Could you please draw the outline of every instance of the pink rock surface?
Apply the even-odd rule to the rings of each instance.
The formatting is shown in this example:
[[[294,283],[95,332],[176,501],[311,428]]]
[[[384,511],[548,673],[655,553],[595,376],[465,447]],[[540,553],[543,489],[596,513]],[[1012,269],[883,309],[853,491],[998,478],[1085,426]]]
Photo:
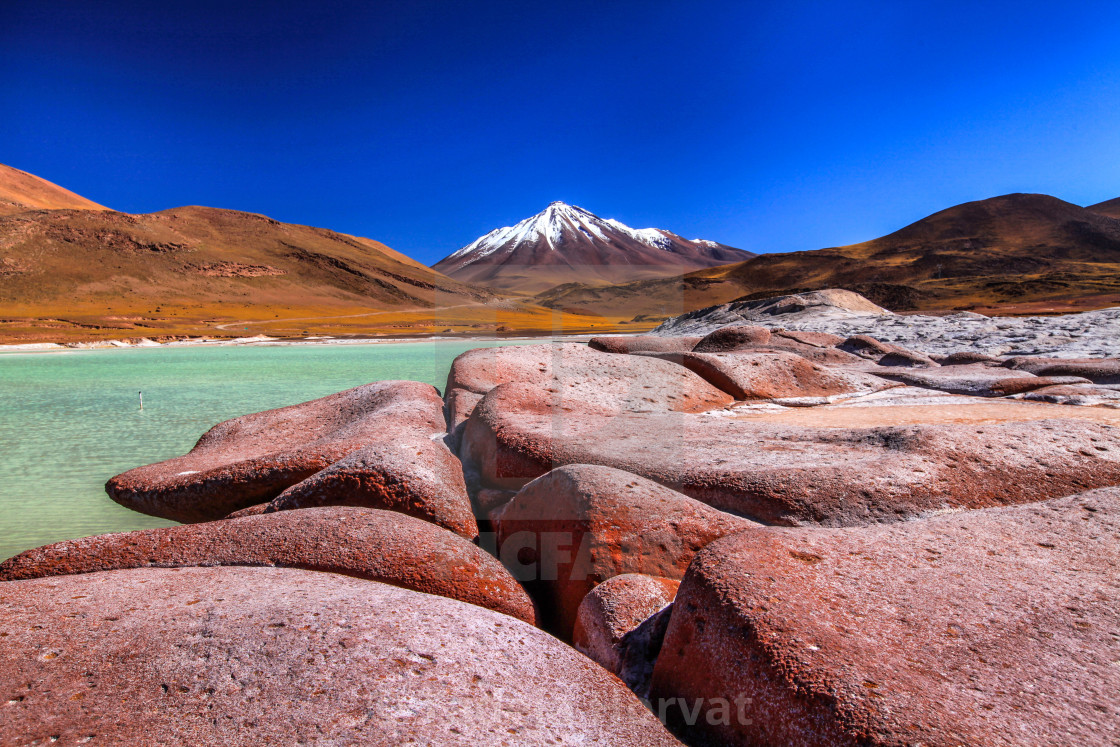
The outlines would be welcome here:
[[[754,325],[732,325],[715,330],[704,337],[692,348],[693,352],[702,353],[716,353],[729,352],[760,347],[770,342],[771,338],[771,331],[766,327]]]
[[[544,407],[575,408],[609,414],[626,411],[645,410],[699,411],[727,405],[731,398],[692,373],[669,362],[642,356],[617,355],[593,350],[584,345],[566,343],[474,349],[456,357],[449,374],[447,390],[461,389],[484,394],[499,386],[513,382],[529,387],[537,404]]]
[[[479,491],[475,502],[478,508],[479,515],[489,518],[511,501],[516,495],[516,491],[511,491],[488,488],[484,488]]]
[[[1120,407],[1120,390],[1096,385],[1074,384],[1076,385],[1056,385],[1043,387],[1023,394],[1021,398],[1026,400],[1078,406],[1093,406]]]
[[[1087,380],[1074,377],[1040,377],[1029,373],[981,364],[944,364],[937,368],[917,368],[913,369],[879,366],[866,370],[874,375],[905,384],[959,394],[988,397],[1007,396],[1056,385],[1086,383]]]
[[[608,579],[587,594],[579,606],[573,634],[573,646],[614,674],[622,676],[623,668],[623,639],[653,615],[672,603],[679,585],[679,580],[636,574],[624,574]]]
[[[127,570],[0,583],[0,628],[5,634],[0,679],[4,700],[3,738],[11,744],[60,743],[235,745],[288,744],[340,744],[539,745],[550,744],[661,745],[679,744],[622,684],[585,657],[524,622],[473,605],[364,580],[297,569],[237,567]]]
[[[1120,384],[1120,358],[1088,359],[1070,359],[1031,357],[1013,357],[1002,363],[1007,368],[1025,371],[1041,376],[1073,376],[1085,378],[1097,384],[1114,385]]]
[[[403,434],[425,437],[444,431],[443,403],[433,386],[410,381],[382,381],[289,407],[243,416],[218,424],[205,434],[187,455],[131,470],[111,479],[105,487],[112,499],[133,510],[182,522],[206,521],[223,517],[236,510],[273,499],[286,488],[322,470],[358,448],[380,440],[393,440]]]
[[[785,331],[773,331],[761,326],[741,325],[722,328],[714,331],[700,341],[692,350],[697,353],[770,352],[782,352],[796,354],[821,365],[843,365],[859,362],[861,358],[824,343],[835,336],[817,336],[824,333],[801,333]]]
[[[867,394],[894,387],[896,383],[859,371],[831,368],[814,363],[797,354],[785,352],[744,351],[732,353],[655,354],[684,366],[737,400],[775,400],[813,398],[825,400],[845,395]]]
[[[830,333],[809,331],[776,329],[771,329],[772,338],[779,338],[777,341],[788,340],[817,347],[828,348],[837,346],[843,342],[845,338]]]
[[[899,351],[887,353],[878,360],[879,365],[885,367],[916,368],[936,368],[939,364],[931,358],[923,354],[910,351]]]
[[[1120,492],[1112,489],[1022,506],[952,514],[913,522],[843,530],[753,529],[716,542],[697,555],[681,585],[653,676],[652,701],[693,744],[866,745],[963,745],[1110,744],[1120,740],[1120,708],[1114,694],[1120,690],[1120,574]]]
[[[461,438],[463,428],[473,409],[482,398],[482,394],[459,388],[448,390],[445,396],[445,407],[447,422],[447,429],[450,439],[452,448],[457,449]]]
[[[589,340],[588,345],[591,349],[604,352],[624,354],[640,352],[688,352],[702,339],[699,337],[677,336],[641,335],[627,335],[623,336],[606,336],[594,337]]]
[[[425,437],[403,434],[397,439],[361,447],[325,469],[288,488],[269,503],[268,512],[333,505],[361,506],[396,511],[443,527],[469,539],[478,537],[478,528],[466,487],[461,464],[444,444]]]
[[[999,365],[1001,360],[993,356],[975,351],[960,351],[944,356],[931,356],[934,360],[942,365],[961,365],[981,363],[992,365]]]
[[[559,468],[525,486],[495,517],[499,556],[537,599],[543,626],[566,638],[571,635],[580,603],[588,592],[614,575],[639,573],[679,579],[694,554],[711,541],[756,524],[748,520],[726,514],[641,477],[604,466],[574,465]]]
[[[484,484],[513,489],[563,464],[601,464],[641,475],[718,508],[769,523],[846,526],[905,519],[948,508],[981,508],[1045,499],[1120,482],[1120,429],[1114,425],[1073,419],[891,424],[892,408],[881,408],[884,425],[871,427],[810,427],[716,414],[654,413],[600,417],[590,414],[524,407],[529,395],[515,384],[493,390],[478,406],[465,431],[463,452],[476,466]],[[1040,419],[1052,412],[1040,409]]]
[[[128,568],[203,566],[268,566],[302,568],[352,576],[452,598],[501,612],[534,623],[536,615],[530,598],[499,561],[470,542],[432,524],[388,511],[347,507],[332,507],[268,514],[189,525],[101,535],[57,543],[24,552],[0,564],[0,582]]]
[[[921,353],[914,352],[896,344],[883,342],[867,335],[856,335],[848,338],[838,345],[839,349],[860,357],[877,362],[881,365],[904,367],[935,367],[939,364],[931,358]]]

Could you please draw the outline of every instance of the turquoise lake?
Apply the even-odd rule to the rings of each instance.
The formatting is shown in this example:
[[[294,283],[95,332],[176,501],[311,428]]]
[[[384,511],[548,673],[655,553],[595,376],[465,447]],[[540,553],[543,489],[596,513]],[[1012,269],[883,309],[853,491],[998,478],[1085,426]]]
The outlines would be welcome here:
[[[472,348],[506,344],[510,341],[425,341],[405,343],[271,346],[222,346],[124,349],[0,354],[0,559],[46,543],[94,534],[171,525],[169,521],[136,513],[113,502],[104,492],[104,483],[118,472],[188,452],[204,432],[220,421],[252,412],[298,403],[376,380],[409,379],[432,383],[442,391],[451,362],[459,354]],[[143,392],[143,411],[139,406],[139,391]]]

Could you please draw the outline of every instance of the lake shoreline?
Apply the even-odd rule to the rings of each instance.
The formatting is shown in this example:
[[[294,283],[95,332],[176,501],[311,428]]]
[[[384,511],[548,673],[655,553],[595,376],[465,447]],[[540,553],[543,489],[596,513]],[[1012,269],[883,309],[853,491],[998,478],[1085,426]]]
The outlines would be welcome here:
[[[392,344],[432,342],[487,342],[504,341],[515,342],[548,339],[561,339],[574,342],[585,341],[596,335],[589,333],[558,334],[553,332],[543,332],[539,334],[524,333],[508,336],[494,336],[420,335],[391,337],[371,336],[347,337],[319,336],[292,338],[271,337],[264,335],[235,338],[212,338],[204,337],[179,339],[161,342],[149,338],[131,339],[116,339],[86,342],[58,343],[51,342],[29,343],[0,343],[0,354],[69,352],[85,350],[194,348],[198,347],[289,346]]]

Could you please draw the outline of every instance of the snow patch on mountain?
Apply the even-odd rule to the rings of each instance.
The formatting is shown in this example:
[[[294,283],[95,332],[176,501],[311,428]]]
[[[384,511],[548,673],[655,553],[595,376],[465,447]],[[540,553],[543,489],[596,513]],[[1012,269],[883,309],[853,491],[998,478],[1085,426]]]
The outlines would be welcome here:
[[[666,249],[671,245],[671,241],[665,233],[659,229],[654,228],[634,229],[614,219],[607,219],[605,222],[619,231],[638,241],[653,247],[662,249]]]
[[[584,234],[588,239],[611,243],[612,235],[620,234],[651,247],[667,251],[672,249],[672,237],[668,232],[654,228],[634,229],[614,219],[602,219],[582,208],[557,201],[552,203],[543,211],[514,225],[496,229],[454,252],[445,261],[466,258],[465,266],[500,251],[510,255],[522,244],[532,244],[543,241],[553,252],[559,247],[566,233],[577,232]],[[720,246],[715,242],[696,240],[691,243],[712,247]]]

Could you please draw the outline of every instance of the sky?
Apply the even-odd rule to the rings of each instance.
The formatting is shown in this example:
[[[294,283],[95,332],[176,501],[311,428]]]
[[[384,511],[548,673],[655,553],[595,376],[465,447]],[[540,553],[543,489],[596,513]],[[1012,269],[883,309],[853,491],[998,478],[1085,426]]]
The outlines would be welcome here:
[[[429,264],[498,226],[512,225],[559,199],[636,227],[654,226],[759,252],[805,250],[869,240],[951,205],[1012,192],[1044,192],[1084,206],[1120,195],[1120,3],[1110,2],[644,2],[284,2],[0,1],[0,162],[34,173],[115,209],[138,214],[192,203],[241,210],[374,238]]]

